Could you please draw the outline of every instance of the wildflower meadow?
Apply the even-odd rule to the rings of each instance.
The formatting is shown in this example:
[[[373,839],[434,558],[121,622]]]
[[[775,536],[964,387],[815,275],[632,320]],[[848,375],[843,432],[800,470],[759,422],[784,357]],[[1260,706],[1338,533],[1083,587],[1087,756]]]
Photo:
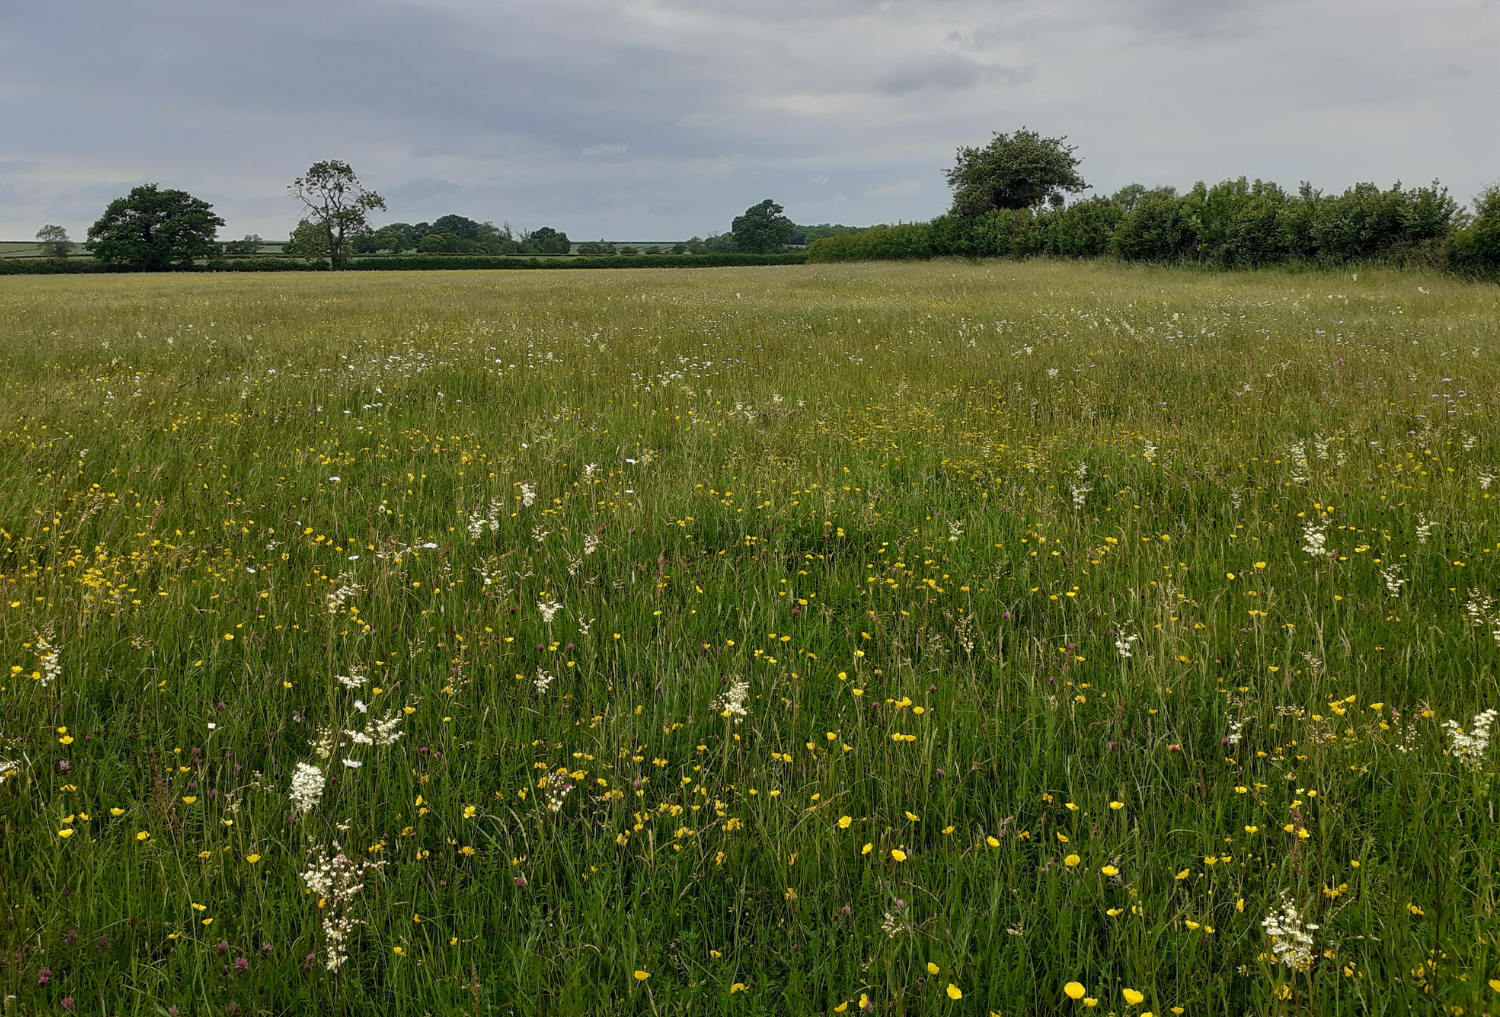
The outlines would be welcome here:
[[[1130,1015],[1500,1013],[1496,710],[1500,708],[1500,288],[1408,271],[1214,273],[1094,263],[933,262],[655,271],[17,277],[0,281],[0,991],[9,1014],[639,1014]]]

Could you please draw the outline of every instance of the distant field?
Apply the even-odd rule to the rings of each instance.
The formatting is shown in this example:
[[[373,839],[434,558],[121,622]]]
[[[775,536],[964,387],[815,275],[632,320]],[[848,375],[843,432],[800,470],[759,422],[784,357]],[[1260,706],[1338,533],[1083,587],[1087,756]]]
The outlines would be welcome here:
[[[928,263],[720,269],[0,278],[0,665],[0,898],[0,987],[19,1013],[348,1014],[1380,1014],[1496,1012],[1498,831],[1495,821],[1500,595],[1500,289],[1410,273],[1214,274],[1089,263]]]

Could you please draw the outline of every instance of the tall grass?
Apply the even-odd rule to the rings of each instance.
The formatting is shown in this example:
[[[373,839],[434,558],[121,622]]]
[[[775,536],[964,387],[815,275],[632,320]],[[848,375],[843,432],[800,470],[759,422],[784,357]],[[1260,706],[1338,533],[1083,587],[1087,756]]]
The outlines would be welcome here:
[[[1409,273],[1211,275],[1099,265],[933,263],[669,272],[37,278],[0,280],[0,624],[9,672],[0,678],[0,893],[6,1012],[207,1013],[1166,1014],[1490,1013],[1496,1008],[1494,758],[1474,725],[1497,691],[1497,289]],[[289,797],[298,765],[315,767],[316,804]]]

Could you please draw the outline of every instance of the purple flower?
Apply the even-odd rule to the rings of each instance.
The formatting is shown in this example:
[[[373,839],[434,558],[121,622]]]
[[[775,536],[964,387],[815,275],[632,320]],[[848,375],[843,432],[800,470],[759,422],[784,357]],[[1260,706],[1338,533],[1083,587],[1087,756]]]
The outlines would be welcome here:
[[[76,940],[78,934],[76,928],[69,928],[62,939],[62,944],[65,946],[71,946]]]
[[[215,949],[217,955],[221,956],[228,952],[229,945],[226,941],[222,940],[216,944]]]
[[[107,937],[100,936],[96,943],[96,950],[101,952],[107,949],[108,945]]]
[[[234,963],[235,967],[239,973],[244,973],[248,971],[249,967],[249,960],[243,957],[241,957],[236,959]]]
[[[260,954],[263,959],[271,956],[273,949],[270,944],[264,944],[260,950]]]
[[[513,881],[515,887],[520,888],[527,886],[527,881],[524,875],[517,875]]]
[[[44,986],[50,983],[52,972],[50,968],[43,968],[39,974],[37,984],[40,986]]]
[[[72,996],[68,996],[61,999],[61,1004],[64,1010],[71,1011],[75,1009],[75,1002]]]
[[[312,965],[316,955],[312,952],[308,952],[305,956],[302,966],[302,970],[306,972],[310,971]]]

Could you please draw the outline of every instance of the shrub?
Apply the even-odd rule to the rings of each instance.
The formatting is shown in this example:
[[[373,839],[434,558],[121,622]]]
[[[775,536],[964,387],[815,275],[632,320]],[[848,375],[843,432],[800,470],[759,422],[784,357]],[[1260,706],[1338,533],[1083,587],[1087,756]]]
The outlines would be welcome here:
[[[809,244],[807,261],[814,262],[926,259],[933,256],[932,226],[926,222],[873,227],[857,233],[819,238]]]
[[[1467,225],[1453,233],[1448,244],[1447,253],[1449,265],[1462,273],[1489,276],[1500,276],[1500,183],[1486,188],[1474,202],[1475,216]]]
[[[1114,236],[1114,249],[1122,259],[1136,261],[1167,262],[1180,261],[1191,253],[1196,242],[1196,234],[1193,223],[1179,199],[1166,197],[1146,197],[1121,219]]]

